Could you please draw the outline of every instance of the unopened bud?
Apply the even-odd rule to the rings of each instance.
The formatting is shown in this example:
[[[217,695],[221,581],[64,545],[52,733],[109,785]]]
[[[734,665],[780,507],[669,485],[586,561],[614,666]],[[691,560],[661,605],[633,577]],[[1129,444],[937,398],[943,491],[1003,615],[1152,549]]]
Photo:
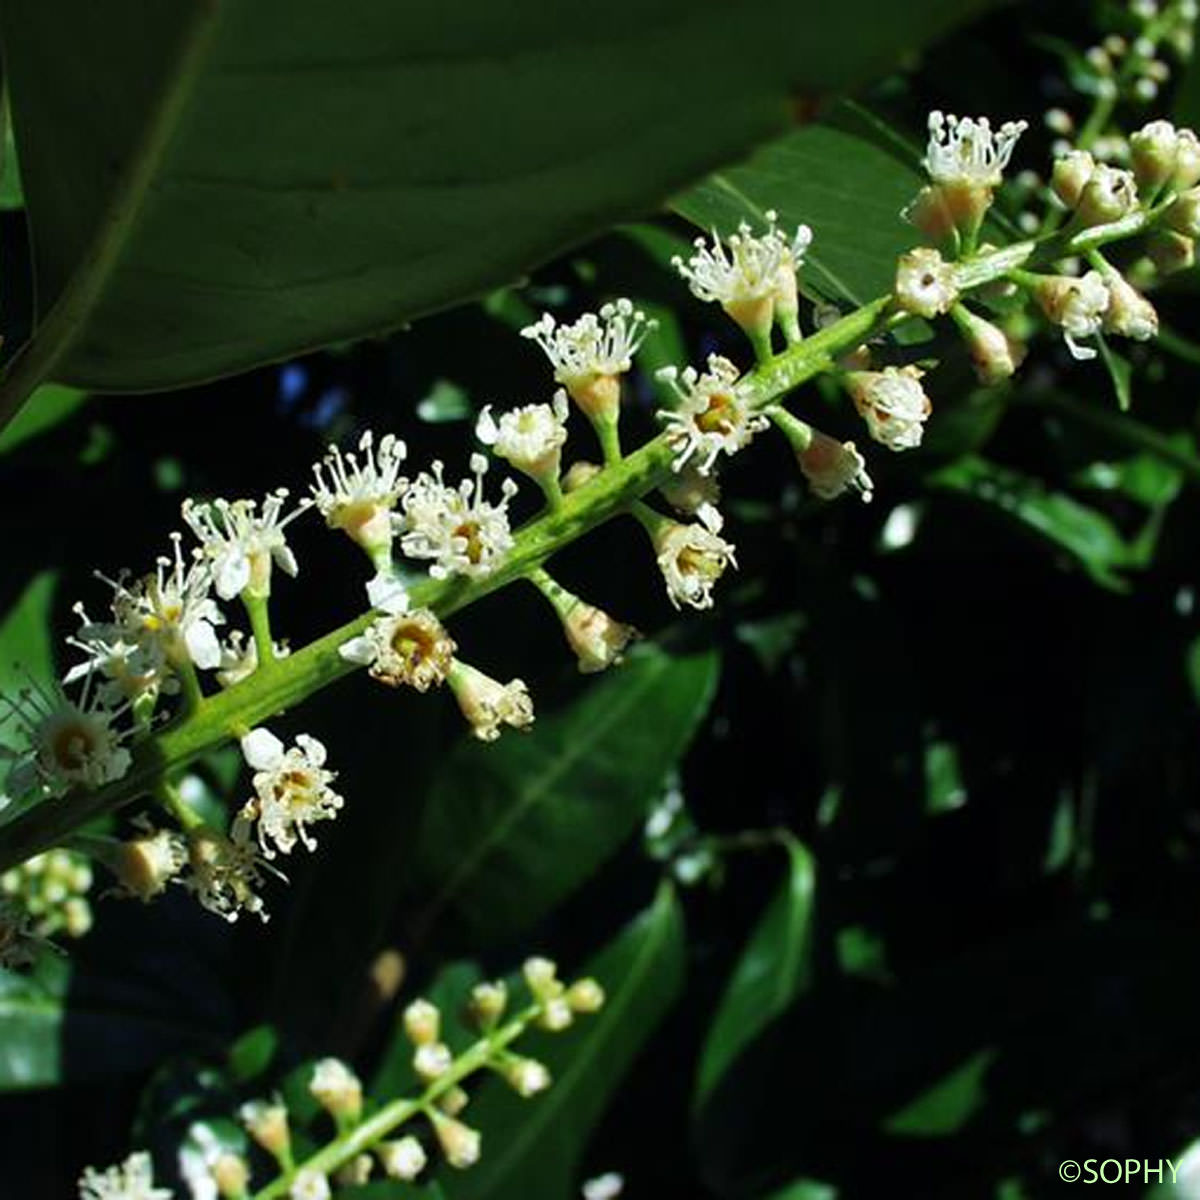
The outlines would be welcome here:
[[[398,1140],[382,1142],[376,1147],[376,1151],[385,1172],[389,1177],[407,1182],[415,1179],[427,1163],[427,1157],[424,1149],[416,1137],[409,1135]]]
[[[944,261],[938,250],[924,247],[909,251],[899,259],[894,288],[895,300],[901,309],[914,315],[931,318],[948,311],[957,299],[958,293],[953,267]]]
[[[602,469],[599,465],[584,461],[579,461],[572,464],[565,474],[562,480],[562,487],[564,492],[569,493],[589,482],[601,473]]]
[[[591,1014],[600,1010],[605,1001],[605,991],[595,979],[588,977],[574,982],[567,990],[566,999],[573,1012],[583,1014]]]
[[[420,1078],[427,1083],[445,1074],[453,1064],[453,1056],[448,1046],[443,1043],[429,1043],[418,1046],[413,1058],[413,1067]]]
[[[335,1119],[339,1124],[356,1122],[362,1114],[362,1087],[357,1077],[340,1059],[326,1058],[317,1063],[309,1087],[310,1093]]]
[[[211,1166],[211,1176],[222,1200],[242,1200],[246,1197],[250,1174],[248,1166],[243,1158],[230,1152],[221,1152]]]
[[[327,1176],[321,1171],[311,1168],[303,1168],[295,1175],[288,1193],[290,1200],[331,1200],[331,1191]]]
[[[451,1117],[458,1116],[467,1106],[469,1102],[469,1095],[461,1086],[455,1085],[444,1091],[437,1101],[437,1106],[440,1111]]]
[[[1114,270],[1105,274],[1111,299],[1104,318],[1103,327],[1105,331],[1140,341],[1152,340],[1158,334],[1158,317],[1155,308],[1145,297],[1129,284],[1119,272]]]
[[[252,1139],[278,1161],[286,1160],[290,1152],[290,1135],[287,1110],[283,1103],[278,1101],[271,1103],[261,1101],[251,1101],[242,1105],[238,1114],[242,1124]]]
[[[1133,211],[1138,206],[1137,185],[1131,172],[1101,164],[1093,172],[1080,197],[1076,210],[1077,219],[1083,224],[1089,226],[1115,221]]]
[[[993,385],[1013,376],[1024,356],[1024,348],[993,323],[961,306],[955,313],[956,320],[967,344],[972,363],[980,382],[986,385]]]
[[[537,1021],[541,1028],[551,1032],[561,1032],[572,1025],[574,1018],[573,1010],[564,995],[543,1001],[542,1009]]]
[[[1195,244],[1193,239],[1173,231],[1161,230],[1152,235],[1147,244],[1147,254],[1159,275],[1166,276],[1192,267],[1195,262]]]
[[[1131,135],[1129,140],[1133,169],[1139,186],[1150,192],[1156,191],[1172,179],[1176,170],[1179,139],[1174,125],[1168,121],[1158,120],[1149,123]]]
[[[187,847],[179,835],[169,830],[159,830],[121,844],[112,867],[120,885],[118,890],[121,895],[133,897],[147,903],[162,893],[171,879],[179,873],[187,861]]]
[[[1073,150],[1058,158],[1054,164],[1051,179],[1051,186],[1054,193],[1068,209],[1074,210],[1079,203],[1081,197],[1096,168],[1095,162],[1091,154],[1082,150]]]
[[[434,1109],[430,1111],[436,1135],[447,1163],[456,1169],[464,1169],[474,1165],[479,1160],[481,1147],[481,1138],[479,1133],[457,1120]]]
[[[1176,232],[1192,238],[1200,237],[1200,186],[1184,192],[1170,205],[1165,215],[1166,224]]]
[[[440,1032],[440,1014],[436,1006],[424,999],[417,999],[407,1006],[403,1014],[403,1023],[406,1035],[416,1047],[437,1042]]]
[[[338,1170],[335,1176],[335,1182],[341,1187],[361,1186],[369,1181],[373,1169],[374,1163],[369,1154],[363,1153],[356,1156]]]
[[[525,981],[535,999],[543,1002],[549,999],[561,996],[565,986],[557,979],[557,965],[543,957],[531,957],[524,962],[522,970]]]
[[[1177,131],[1177,139],[1175,169],[1172,184],[1175,189],[1182,191],[1200,184],[1200,140],[1191,129],[1184,128]]]
[[[551,1078],[548,1070],[543,1064],[532,1059],[512,1055],[501,1066],[501,1071],[505,1079],[517,1094],[525,1098],[531,1097],[547,1089],[551,1083]]]
[[[478,983],[472,990],[470,1000],[470,1011],[473,1018],[483,1031],[490,1030],[503,1016],[507,1002],[507,987],[503,981]]]

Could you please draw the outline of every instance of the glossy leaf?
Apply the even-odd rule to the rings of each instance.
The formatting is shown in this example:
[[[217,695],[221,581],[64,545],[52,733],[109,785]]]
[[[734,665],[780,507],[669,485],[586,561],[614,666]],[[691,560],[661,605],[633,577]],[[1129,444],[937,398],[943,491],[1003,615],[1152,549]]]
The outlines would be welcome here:
[[[729,234],[744,220],[756,230],[763,228],[766,210],[775,210],[786,231],[801,223],[811,226],[814,236],[801,276],[827,296],[859,305],[890,289],[895,259],[917,241],[914,230],[901,218],[901,210],[912,200],[923,181],[916,168],[879,146],[860,125],[850,121],[848,129],[822,123],[798,129],[757,151],[746,163],[720,171],[672,202],[675,210],[701,228]]]
[[[51,608],[56,581],[56,574],[42,571],[29,582],[0,624],[0,693],[12,696],[33,681],[44,686],[53,678],[54,668],[50,626]],[[19,723],[11,719],[0,724],[0,746],[11,751],[24,749],[28,742]]]
[[[20,445],[43,433],[47,432],[77,410],[85,402],[86,394],[80,390],[60,385],[48,384],[38,389],[13,421],[0,432],[0,454],[8,453]]]
[[[1051,491],[1034,478],[970,455],[935,473],[930,479],[934,485],[967,494],[1065,551],[1098,583],[1114,590],[1125,590],[1128,585],[1118,572],[1124,569],[1143,565],[1143,551],[1127,540],[1106,516],[1064,493]]]
[[[655,646],[644,646],[620,667],[590,685],[564,710],[540,718],[529,736],[508,736],[491,746],[463,740],[438,772],[425,808],[424,822],[411,851],[418,875],[415,895],[433,895],[427,919],[450,917],[455,928],[480,940],[525,929],[585,880],[632,832],[709,707],[717,675],[717,658],[710,652],[677,657]]]
[[[471,1120],[483,1131],[486,1169],[446,1178],[456,1200],[558,1200],[578,1193],[575,1171],[590,1132],[619,1087],[624,1074],[681,991],[685,958],[685,935],[681,909],[672,888],[664,884],[653,905],[578,972],[598,979],[608,992],[604,1008],[561,1034],[533,1034],[522,1039],[520,1050],[548,1065],[554,1081],[549,1091],[529,1101],[518,1098],[502,1081],[489,1080],[470,1107]]]
[[[737,1056],[791,1003],[804,984],[806,960],[811,947],[816,876],[812,856],[803,845],[785,833],[782,841],[788,857],[786,878],[758,922],[732,972],[706,1038],[699,1062],[694,1101],[700,1107]]]
[[[331,342],[373,333],[486,290],[622,217],[637,214],[784,127],[789,93],[811,98],[860,83],[949,26],[988,6],[986,1],[916,0],[904,6],[849,0],[833,8],[810,0],[650,0],[616,0],[603,10],[522,0],[503,6],[467,0],[452,11],[358,0],[334,7],[314,0],[112,0],[9,3],[0,18],[24,191],[33,231],[41,325],[33,363],[61,356],[57,377],[97,389],[143,390],[193,382]]]

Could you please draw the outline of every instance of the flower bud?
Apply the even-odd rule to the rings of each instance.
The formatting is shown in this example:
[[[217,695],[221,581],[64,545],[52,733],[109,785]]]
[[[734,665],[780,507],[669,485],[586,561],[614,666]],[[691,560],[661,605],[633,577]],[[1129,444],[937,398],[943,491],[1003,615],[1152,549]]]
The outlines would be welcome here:
[[[562,995],[565,986],[557,979],[557,966],[550,960],[543,957],[531,957],[523,963],[522,971],[526,984],[535,999],[542,1002]]]
[[[1053,275],[1039,277],[1031,286],[1032,294],[1046,316],[1051,322],[1063,328],[1065,340],[1073,356],[1081,360],[1094,358],[1096,351],[1076,344],[1078,340],[1094,335],[1099,331],[1109,303],[1108,287],[1098,271],[1090,271],[1081,277]]]
[[[242,1200],[246,1197],[250,1174],[248,1165],[241,1156],[228,1152],[222,1152],[216,1158],[211,1167],[212,1180],[222,1200]]]
[[[1158,335],[1158,315],[1153,305],[1124,279],[1119,272],[1113,270],[1105,275],[1111,297],[1103,322],[1104,331],[1141,341],[1151,340]]]
[[[455,1085],[444,1091],[436,1102],[439,1110],[449,1116],[454,1117],[459,1115],[467,1106],[469,1102],[469,1097],[467,1093],[461,1086]]]
[[[1083,190],[1075,211],[1080,222],[1087,226],[1102,224],[1117,220],[1133,211],[1139,205],[1135,180],[1131,172],[1102,164],[1097,166]]]
[[[119,884],[118,894],[135,898],[147,903],[165,891],[167,884],[181,871],[187,860],[186,844],[178,834],[165,829],[151,832],[121,844],[112,865]]]
[[[327,1058],[317,1062],[309,1088],[310,1093],[339,1124],[357,1122],[362,1113],[362,1088],[357,1076],[339,1059]]]
[[[505,1079],[517,1094],[524,1098],[529,1098],[547,1089],[551,1083],[551,1078],[548,1070],[543,1064],[532,1059],[513,1055],[508,1057],[499,1067]]]
[[[479,1160],[481,1147],[481,1138],[479,1133],[459,1121],[440,1112],[436,1109],[432,1109],[429,1114],[433,1122],[436,1135],[447,1163],[456,1169],[464,1169],[474,1165]]]
[[[954,215],[947,204],[941,188],[934,186],[924,186],[902,215],[932,242],[944,243],[950,240],[956,229]]]
[[[478,983],[472,990],[469,1004],[472,1017],[483,1031],[488,1031],[502,1018],[507,1004],[507,987],[503,981]]]
[[[961,306],[955,313],[955,318],[964,336],[973,365],[980,382],[986,385],[993,385],[1011,377],[1024,357],[1024,348],[993,323]]]
[[[899,259],[894,288],[895,299],[901,309],[914,315],[931,318],[948,311],[957,299],[958,293],[953,267],[944,261],[937,250],[923,247],[909,251]]]
[[[535,719],[533,707],[526,684],[521,679],[513,679],[507,684],[502,684],[460,660],[455,658],[447,679],[464,717],[469,723],[476,738],[483,741],[494,741],[500,736],[501,727],[506,726],[523,731],[531,727]]]
[[[1200,186],[1184,192],[1170,205],[1165,215],[1165,221],[1172,230],[1191,238],[1200,237]]]
[[[364,1185],[369,1181],[374,1165],[373,1159],[367,1153],[360,1153],[339,1169],[335,1176],[335,1181],[339,1187],[351,1187]]]
[[[408,1005],[403,1014],[403,1023],[406,1035],[415,1046],[423,1046],[437,1042],[440,1032],[440,1013],[436,1006],[424,999],[418,999]]]
[[[407,1182],[415,1179],[427,1163],[427,1156],[421,1144],[416,1137],[409,1135],[395,1141],[386,1141],[378,1144],[376,1151],[385,1172],[389,1177]]]
[[[293,1179],[289,1193],[290,1200],[331,1200],[331,1189],[326,1175],[321,1171],[311,1168],[306,1168],[299,1171]]]
[[[545,1030],[552,1032],[560,1032],[571,1026],[574,1020],[574,1014],[570,1005],[565,996],[559,996],[543,1001],[542,1009],[538,1019],[538,1025]]]
[[[1164,120],[1155,120],[1131,135],[1129,140],[1133,169],[1139,186],[1152,193],[1156,191],[1172,179],[1176,170],[1179,138],[1174,125]]]
[[[290,1154],[290,1134],[287,1109],[281,1101],[269,1102],[255,1100],[242,1105],[238,1113],[241,1123],[253,1140],[279,1162],[284,1162]]]
[[[589,977],[577,981],[568,988],[566,998],[569,1005],[573,1012],[583,1014],[591,1014],[600,1010],[605,1001],[605,993],[599,982]]]
[[[576,490],[589,482],[602,472],[603,468],[596,464],[584,461],[577,461],[571,465],[563,477],[562,486],[564,492],[569,493]]]
[[[1082,195],[1096,168],[1095,160],[1089,152],[1081,150],[1073,150],[1060,157],[1055,161],[1051,178],[1051,186],[1054,193],[1068,209],[1074,210],[1078,204]]]
[[[1193,267],[1195,260],[1195,244],[1193,238],[1168,230],[1161,230],[1152,235],[1147,244],[1147,253],[1158,274],[1163,277]]]
[[[453,1064],[453,1056],[448,1046],[439,1042],[418,1045],[413,1058],[413,1067],[418,1076],[425,1082],[430,1082],[445,1074]]]
[[[1200,184],[1200,140],[1191,129],[1186,128],[1177,130],[1176,161],[1172,184],[1175,189],[1182,191]]]

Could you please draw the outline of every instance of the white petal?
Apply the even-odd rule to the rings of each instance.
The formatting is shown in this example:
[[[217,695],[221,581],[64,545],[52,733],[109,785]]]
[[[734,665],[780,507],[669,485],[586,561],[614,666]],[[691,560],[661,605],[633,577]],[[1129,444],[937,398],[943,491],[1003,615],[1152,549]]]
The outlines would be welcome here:
[[[275,564],[288,575],[295,577],[298,573],[298,563],[290,547],[285,544],[279,544],[272,550],[272,558]]]
[[[224,555],[217,561],[214,581],[217,592],[223,599],[228,600],[238,596],[248,583],[250,578],[250,565],[248,557],[244,553],[238,552]]]
[[[326,762],[327,752],[323,744],[316,738],[306,734],[298,734],[296,740],[297,744],[304,753],[308,760],[313,766],[320,767]]]
[[[350,639],[341,645],[338,651],[339,655],[347,661],[360,665],[368,666],[375,661],[375,650],[371,641],[365,635]]]
[[[255,770],[271,770],[282,761],[285,751],[283,742],[268,730],[260,727],[252,730],[241,739],[241,746],[244,758],[249,766]]]
[[[381,573],[372,578],[366,586],[368,600],[372,607],[391,615],[397,615],[407,611],[409,602],[408,593],[403,583],[393,576]]]
[[[211,624],[205,620],[196,620],[185,631],[184,640],[190,656],[196,667],[202,669],[215,669],[220,665],[221,653],[219,641]]]

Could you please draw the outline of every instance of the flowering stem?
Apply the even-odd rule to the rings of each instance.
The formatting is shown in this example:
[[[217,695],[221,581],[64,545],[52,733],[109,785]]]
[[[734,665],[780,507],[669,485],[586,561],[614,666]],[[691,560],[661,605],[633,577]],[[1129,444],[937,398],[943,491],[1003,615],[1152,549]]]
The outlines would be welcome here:
[[[594,422],[594,427],[600,442],[603,453],[605,464],[611,466],[621,462],[623,456],[620,446],[619,429],[617,420],[600,418]]]
[[[773,405],[766,410],[767,415],[786,437],[796,452],[801,453],[811,444],[813,432],[810,426],[793,415],[780,405]]]
[[[454,1060],[449,1069],[430,1084],[417,1099],[403,1098],[390,1102],[350,1131],[339,1136],[297,1166],[299,1170],[309,1170],[328,1175],[375,1145],[398,1127],[430,1108],[438,1099],[473,1073],[487,1067],[495,1056],[519,1037],[542,1009],[538,1003],[527,1008],[501,1027],[476,1042]],[[255,1193],[254,1200],[274,1200],[287,1194],[293,1174],[285,1174]]]
[[[0,835],[0,872],[52,846],[95,817],[111,812],[141,795],[153,794],[159,782],[234,735],[286,710],[358,668],[338,655],[339,646],[364,632],[377,615],[369,611],[282,659],[264,662],[249,678],[212,696],[203,697],[191,663],[180,670],[185,692],[183,714],[133,748],[133,763],[124,778],[97,790],[72,792],[69,802],[38,805],[8,822]],[[519,529],[512,550],[487,577],[422,580],[410,590],[413,608],[428,608],[443,619],[541,566],[551,555],[613,517],[624,513],[669,478],[674,452],[663,433],[626,456],[621,456],[615,425],[596,424],[608,465],[590,480],[563,497],[561,503]],[[764,410],[791,391],[833,367],[838,358],[888,327],[895,311],[891,295],[877,298],[756,367],[741,382],[750,407]],[[961,293],[992,282],[1030,265],[1046,263],[1146,231],[1162,210],[1154,208],[1072,234],[1060,233],[1042,240],[1024,241],[955,265],[955,281]],[[634,513],[645,525],[650,509]]]
[[[243,604],[247,612],[255,645],[258,665],[270,664],[275,658],[269,618],[269,598],[244,591],[242,595]]]
[[[185,717],[193,716],[201,707],[205,698],[195,666],[188,657],[174,667],[181,683],[184,713]]]
[[[190,831],[206,825],[204,818],[191,807],[183,798],[177,784],[163,780],[155,790],[156,799],[166,811],[171,814],[184,831]]]
[[[556,512],[561,509],[564,498],[557,470],[538,477],[536,481],[541,488],[546,499],[548,509],[552,512]]]

